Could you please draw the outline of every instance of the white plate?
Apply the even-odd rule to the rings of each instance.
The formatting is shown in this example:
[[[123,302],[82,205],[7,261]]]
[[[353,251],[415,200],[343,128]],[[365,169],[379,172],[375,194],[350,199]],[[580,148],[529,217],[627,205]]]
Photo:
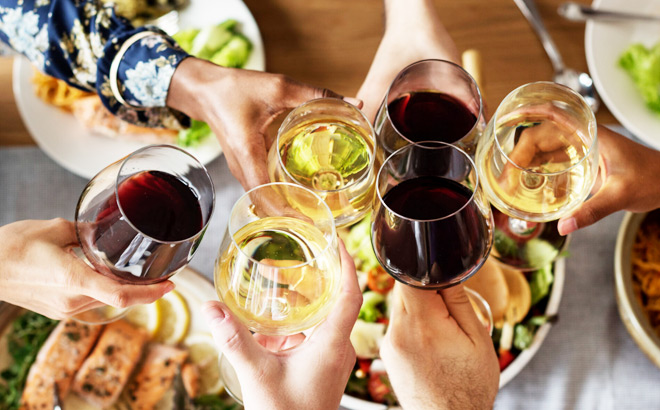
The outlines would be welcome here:
[[[656,149],[660,149],[660,114],[656,114],[646,107],[643,99],[630,76],[617,64],[622,53],[632,44],[641,43],[649,47],[660,41],[660,24],[656,22],[588,22],[586,26],[585,39],[585,47],[588,66],[598,92],[609,109],[619,122],[641,140]],[[660,0],[594,0],[594,7],[598,8],[660,15]]]
[[[139,142],[113,139],[95,135],[84,129],[72,115],[46,103],[36,96],[31,81],[33,70],[28,60],[23,57],[15,57],[13,69],[13,91],[20,114],[28,130],[41,149],[58,164],[79,176],[90,179],[106,166],[147,144]],[[245,68],[264,71],[265,67],[265,54],[260,32],[255,20],[245,4],[240,0],[192,0],[190,5],[180,12],[179,26],[183,28],[196,27],[200,28],[221,22],[229,18],[236,19],[239,23],[239,30],[253,43],[253,50]],[[208,164],[222,153],[220,145],[215,138],[208,138],[201,144],[193,148],[184,148],[204,164]]]
[[[544,323],[536,332],[529,348],[521,352],[500,374],[499,388],[501,389],[515,377],[531,360],[538,351],[553,325],[550,323]],[[563,288],[565,275],[565,259],[558,259],[554,265],[554,281],[545,312],[545,316],[552,316],[557,314],[563,292]],[[401,409],[398,407],[388,407],[384,404],[367,401],[345,394],[344,394],[341,401],[341,406],[351,410],[388,410]]]

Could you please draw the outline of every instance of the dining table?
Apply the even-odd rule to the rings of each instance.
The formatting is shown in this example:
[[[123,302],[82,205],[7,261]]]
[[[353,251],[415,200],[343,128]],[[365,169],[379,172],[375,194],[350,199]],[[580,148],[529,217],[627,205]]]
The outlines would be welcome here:
[[[564,287],[558,317],[540,349],[524,369],[500,391],[495,403],[495,409],[597,409],[601,410],[640,409],[660,409],[660,371],[637,346],[624,327],[617,309],[614,280],[614,252],[617,232],[624,213],[618,212],[572,235],[566,265]],[[383,33],[383,0],[244,0],[259,26],[264,43],[267,71],[285,74],[302,82],[331,89],[343,95],[354,96],[366,74]],[[552,79],[552,67],[538,39],[512,0],[435,0],[437,11],[460,50],[475,49],[481,57],[482,81],[480,85],[487,108],[492,112],[509,91],[524,83]],[[62,168],[39,149],[20,116],[12,90],[12,64],[15,56],[0,56],[0,226],[23,219],[73,218],[78,196],[88,181]],[[191,263],[191,267],[210,278],[231,207],[244,191],[231,174],[224,157],[220,157],[207,165],[216,189],[216,207],[206,235]],[[556,13],[563,0],[537,0],[538,8],[568,67],[588,72],[585,56],[584,24],[566,21]],[[603,104],[596,114],[597,121],[627,134]]]

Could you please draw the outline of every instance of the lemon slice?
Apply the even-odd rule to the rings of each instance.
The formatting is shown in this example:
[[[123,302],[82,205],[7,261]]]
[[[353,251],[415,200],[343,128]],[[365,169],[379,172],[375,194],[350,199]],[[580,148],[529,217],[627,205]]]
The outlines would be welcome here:
[[[158,300],[150,304],[137,305],[128,310],[128,311],[124,318],[133,325],[146,329],[152,339],[160,329],[162,322],[162,312],[160,300]]]
[[[221,393],[224,389],[224,384],[220,375],[219,360],[219,353],[217,349],[212,335],[208,333],[193,333],[184,340],[183,344],[188,347],[190,360],[199,367],[200,379],[200,394],[205,395],[216,395]]]
[[[162,320],[159,328],[154,338],[158,342],[169,344],[178,344],[186,337],[190,323],[190,314],[187,303],[181,295],[175,289],[162,297],[159,301]]]

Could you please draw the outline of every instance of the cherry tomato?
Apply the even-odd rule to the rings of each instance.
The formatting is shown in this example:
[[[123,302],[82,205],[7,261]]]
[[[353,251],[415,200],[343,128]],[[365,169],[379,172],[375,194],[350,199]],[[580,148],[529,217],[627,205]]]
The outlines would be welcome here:
[[[387,374],[383,372],[373,373],[371,374],[367,383],[367,388],[373,400],[380,403],[392,403],[394,399],[394,395],[391,387],[389,381]]]
[[[369,374],[369,373],[371,366],[372,360],[370,359],[357,359],[358,364],[359,368],[365,375]]]
[[[368,271],[367,276],[367,285],[370,290],[383,294],[385,294],[393,288],[395,283],[395,279],[391,276],[380,266],[379,266]]]
[[[515,358],[515,356],[508,350],[501,350],[499,353],[499,363],[500,371],[503,371]]]

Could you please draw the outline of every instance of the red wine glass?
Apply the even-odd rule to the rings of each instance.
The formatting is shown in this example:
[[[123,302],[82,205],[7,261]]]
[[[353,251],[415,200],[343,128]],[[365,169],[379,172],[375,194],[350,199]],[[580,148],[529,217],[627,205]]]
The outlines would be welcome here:
[[[214,190],[212,181],[206,169],[198,160],[182,149],[168,145],[152,145],[140,149],[103,169],[87,185],[80,196],[75,215],[76,230],[80,246],[87,262],[98,272],[123,283],[145,285],[164,281],[180,271],[189,263],[204,235],[214,207]],[[118,319],[126,310],[107,307],[94,309],[75,317],[81,321],[92,323],[105,323]]]
[[[377,137],[378,154],[381,161],[398,149],[410,143],[432,140],[456,145],[473,157],[477,141],[486,124],[483,114],[483,106],[480,89],[472,76],[459,66],[449,61],[428,59],[416,62],[403,69],[392,82],[385,96],[375,120],[374,127]]]
[[[414,287],[426,289],[439,289],[455,285],[465,280],[478,270],[485,261],[491,249],[493,224],[491,209],[480,188],[475,165],[470,156],[459,148],[443,142],[427,141],[403,147],[390,156],[382,165],[377,178],[377,199],[372,216],[372,244],[379,262],[395,279]]]

